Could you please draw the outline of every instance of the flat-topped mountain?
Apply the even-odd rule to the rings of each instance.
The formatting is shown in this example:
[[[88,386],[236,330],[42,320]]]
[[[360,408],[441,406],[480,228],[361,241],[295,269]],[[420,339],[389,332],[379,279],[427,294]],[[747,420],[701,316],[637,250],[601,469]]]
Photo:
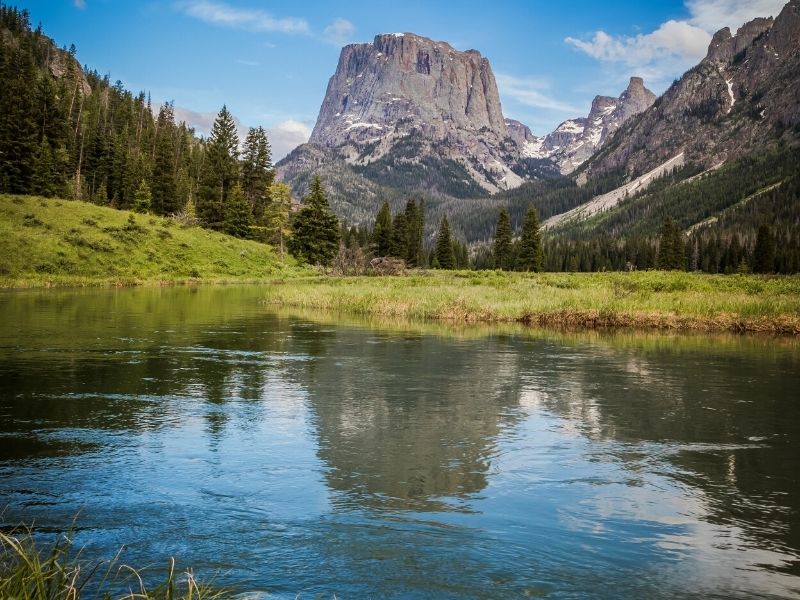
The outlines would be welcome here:
[[[336,158],[363,169],[368,177],[379,179],[390,171],[396,173],[398,169],[409,172],[408,182],[420,181],[413,172],[430,167],[453,174],[455,186],[434,186],[433,192],[448,195],[472,195],[516,187],[524,180],[524,168],[520,165],[521,149],[511,138],[502,111],[496,82],[489,61],[476,50],[458,51],[448,44],[409,33],[378,34],[371,42],[344,46],[336,70],[331,78],[309,143],[331,151]]]

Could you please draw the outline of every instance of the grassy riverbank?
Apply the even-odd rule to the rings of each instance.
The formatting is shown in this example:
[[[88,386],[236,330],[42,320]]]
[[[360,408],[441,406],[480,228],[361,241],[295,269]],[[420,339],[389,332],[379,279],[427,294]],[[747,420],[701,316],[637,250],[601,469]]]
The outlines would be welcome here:
[[[82,559],[79,552],[74,552],[68,534],[59,536],[58,540],[45,547],[39,547],[28,529],[18,529],[10,533],[0,532],[0,598],[19,600],[79,600],[84,597],[126,600],[219,600],[232,597],[229,593],[197,582],[191,572],[176,573],[174,561],[167,565],[159,579],[160,583],[150,586],[145,585],[146,572],[135,569],[123,562],[120,555],[101,562],[90,562]]]
[[[270,246],[250,241],[242,240],[194,226],[186,227],[171,219],[122,211],[78,201],[0,195],[0,287],[35,287],[157,284],[191,282],[218,283],[240,283],[292,276],[305,271],[296,266],[291,257],[281,260]]]
[[[664,329],[710,331],[743,331],[800,334],[800,277],[721,276],[674,272],[531,274],[484,272],[436,272],[393,278],[307,278],[268,288],[266,301],[275,305],[381,317],[469,322],[522,322],[534,325],[558,327]]]
[[[550,327],[660,329],[711,331],[743,331],[800,334],[800,276],[769,277],[750,275],[729,276],[674,272],[520,274],[496,272],[414,272],[402,277],[316,277],[313,270],[299,266],[290,258],[280,259],[269,246],[181,224],[172,219],[115,210],[82,202],[19,196],[0,196],[0,288],[73,286],[253,283],[265,283],[266,301],[279,306],[388,318],[466,322],[517,322]]]

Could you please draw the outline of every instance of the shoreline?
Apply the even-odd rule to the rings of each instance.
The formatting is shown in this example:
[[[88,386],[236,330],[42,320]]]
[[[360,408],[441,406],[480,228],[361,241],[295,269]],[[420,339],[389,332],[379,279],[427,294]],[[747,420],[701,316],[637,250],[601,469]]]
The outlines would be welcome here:
[[[312,274],[293,274],[285,277],[141,278],[95,278],[75,276],[0,278],[0,290],[7,292],[17,291],[152,287],[264,286],[264,303],[276,306],[382,318],[451,323],[518,323],[526,326],[563,329],[718,332],[800,335],[800,276],[716,275],[679,272],[648,271],[629,273],[546,273],[532,274],[494,271],[412,271],[401,277],[356,276],[347,277]]]

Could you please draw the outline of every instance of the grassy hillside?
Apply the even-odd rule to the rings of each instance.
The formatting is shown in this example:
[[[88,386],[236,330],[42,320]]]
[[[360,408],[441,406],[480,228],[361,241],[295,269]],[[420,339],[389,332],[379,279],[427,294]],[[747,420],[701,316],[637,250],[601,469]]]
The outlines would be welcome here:
[[[84,284],[131,284],[144,282],[217,281],[275,278],[302,272],[290,257],[281,260],[270,246],[232,237],[200,228],[183,226],[171,219],[112,209],[82,202],[25,196],[0,195],[0,287],[21,287],[35,285]]]

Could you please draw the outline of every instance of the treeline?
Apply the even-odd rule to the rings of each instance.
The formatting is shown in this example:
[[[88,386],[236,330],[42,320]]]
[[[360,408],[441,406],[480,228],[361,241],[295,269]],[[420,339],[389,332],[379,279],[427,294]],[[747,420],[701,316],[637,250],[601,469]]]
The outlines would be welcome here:
[[[175,215],[233,235],[271,242],[283,248],[284,237],[288,232],[292,193],[287,186],[275,184],[270,145],[263,127],[251,128],[241,146],[236,125],[231,113],[223,105],[208,139],[199,138],[185,123],[176,123],[172,104],[161,104],[157,112],[144,92],[134,95],[119,81],[111,85],[109,78],[81,68],[75,58],[75,48],[59,49],[39,28],[32,30],[27,12],[0,3],[0,192],[65,197],[123,209],[131,209],[163,215]]]
[[[674,269],[728,274],[749,272],[790,274],[800,272],[800,237],[786,226],[770,226],[762,223],[753,235],[745,235],[735,232],[722,236],[716,233],[697,233],[686,237],[671,219],[667,218],[659,236],[633,236],[626,238],[613,238],[605,236],[590,240],[576,240],[552,239],[545,242],[545,271],[582,271],[586,272],[661,269]]]
[[[411,198],[407,200],[404,210],[398,210],[393,216],[389,202],[384,202],[376,216],[372,227],[349,227],[342,225],[341,236],[343,243],[342,252],[349,252],[350,262],[365,262],[373,257],[392,258],[402,260],[404,265],[408,267],[450,269],[465,269],[470,268],[469,250],[467,244],[453,235],[446,215],[441,219],[433,245],[426,247],[425,240],[425,201]]]

